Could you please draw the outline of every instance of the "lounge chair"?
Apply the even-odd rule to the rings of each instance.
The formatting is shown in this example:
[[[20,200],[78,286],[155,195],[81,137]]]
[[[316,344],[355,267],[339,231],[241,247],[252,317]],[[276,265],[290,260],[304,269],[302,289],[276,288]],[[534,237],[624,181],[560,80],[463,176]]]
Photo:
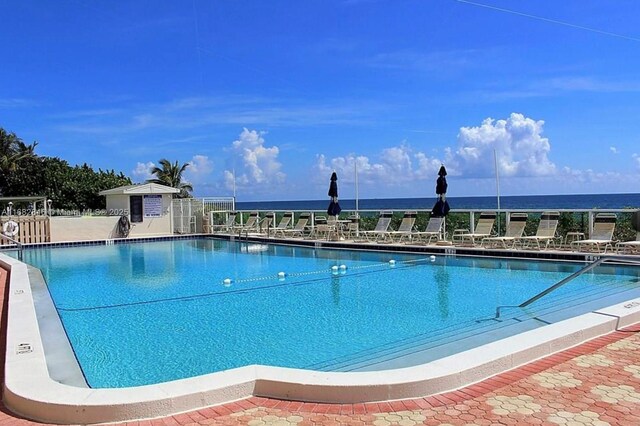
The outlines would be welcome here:
[[[404,237],[410,239],[412,234],[414,231],[415,224],[417,213],[416,211],[406,211],[403,216],[403,218],[397,230],[393,231],[387,231],[392,243],[397,237],[397,242],[401,242]]]
[[[263,235],[270,236],[272,231],[275,227],[276,217],[275,212],[268,212],[259,222],[259,233]]]
[[[640,210],[638,210],[632,214],[631,219],[631,224],[632,228],[636,231],[636,239],[631,241],[619,242],[616,246],[616,252],[620,254],[640,254]]]
[[[483,248],[488,247],[496,247],[501,246],[505,249],[514,247],[517,240],[522,237],[527,222],[528,214],[526,213],[511,213],[509,216],[509,221],[504,236],[488,237],[483,238],[481,244]]]
[[[575,241],[571,243],[571,249],[577,251],[595,251],[599,252],[603,247],[606,254],[607,249],[613,249],[613,235],[615,228],[617,218],[614,213],[598,213],[594,220],[593,229],[589,239]]]
[[[420,240],[426,244],[430,244],[432,240],[437,241],[442,240],[444,236],[443,229],[444,231],[445,218],[441,217],[431,216],[426,226],[425,231],[414,232],[411,236],[411,240]]]
[[[211,211],[209,217],[209,224],[205,230],[206,233],[215,233],[220,232],[229,233],[233,232],[236,225],[236,220],[238,213],[237,211],[232,211],[227,213],[227,218],[224,224],[210,225],[213,221],[213,214],[218,212]]]
[[[310,219],[311,215],[310,213],[301,213],[296,223],[293,228],[288,229],[278,230],[275,232],[280,234],[284,237],[303,237],[307,226]]]
[[[538,250],[542,249],[541,243],[544,243],[544,248],[547,249],[551,243],[555,248],[556,244],[555,242],[558,237],[556,235],[560,213],[556,211],[552,211],[548,212],[543,212],[540,218],[540,221],[535,235],[529,236],[523,236],[518,239],[517,243],[521,244],[522,248],[529,248],[533,243]]]
[[[492,232],[495,221],[497,216],[496,212],[482,212],[475,228],[474,232],[469,232],[466,230],[458,230],[454,231],[453,240],[458,240],[460,244],[464,244],[468,241],[470,245],[475,245],[476,239],[480,239],[490,237]]]
[[[280,231],[284,231],[288,229],[290,229],[291,224],[293,220],[293,212],[285,212],[279,222],[278,225],[273,228],[274,234],[274,236],[278,234]]]
[[[640,232],[637,232],[636,240],[627,241],[623,242],[616,243],[616,252],[619,254],[640,254]]]
[[[389,228],[392,216],[392,211],[381,211],[379,215],[378,221],[374,230],[368,231],[360,231],[360,234],[365,237],[367,241],[372,242],[377,242],[379,238],[386,240],[389,236],[388,228]]]
[[[240,235],[243,233],[247,234],[250,232],[259,232],[259,213],[256,211],[254,211],[249,214],[247,221],[238,229]]]

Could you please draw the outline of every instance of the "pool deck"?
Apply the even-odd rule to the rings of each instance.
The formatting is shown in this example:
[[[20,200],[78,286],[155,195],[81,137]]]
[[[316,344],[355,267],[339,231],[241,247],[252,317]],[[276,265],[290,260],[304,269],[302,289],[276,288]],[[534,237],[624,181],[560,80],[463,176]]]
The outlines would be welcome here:
[[[640,322],[599,337],[457,390],[421,398],[372,403],[340,404],[308,403],[253,397],[234,402],[162,418],[121,423],[129,425],[178,425],[201,424],[236,425],[343,425],[481,424],[587,424],[640,425]],[[4,384],[7,323],[8,280],[6,271],[0,267],[0,285],[3,305],[0,342],[2,362],[0,373]],[[39,424],[13,415],[2,402],[0,406],[0,426],[8,425]]]
[[[475,384],[455,391],[424,398],[360,404],[319,404],[285,401],[254,397],[232,403],[160,419],[125,423],[132,426],[155,425],[294,425],[302,426],[319,425],[465,425],[469,424],[486,425],[532,424],[547,425],[640,425],[640,323],[623,330],[615,332]]]

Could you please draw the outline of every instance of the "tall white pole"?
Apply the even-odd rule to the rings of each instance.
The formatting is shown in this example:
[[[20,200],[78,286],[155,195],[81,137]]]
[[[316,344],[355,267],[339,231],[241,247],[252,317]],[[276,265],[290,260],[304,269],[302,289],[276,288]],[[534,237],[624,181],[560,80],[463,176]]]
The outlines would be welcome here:
[[[235,204],[236,194],[236,176],[235,167],[233,170],[233,196],[234,202]]]
[[[494,158],[495,172],[496,178],[497,198],[497,207],[499,211],[500,209],[500,196],[499,175],[499,171],[497,157],[497,153],[495,149],[494,150]]]
[[[355,202],[356,216],[360,217],[359,216],[359,203],[358,184],[358,180],[357,161],[357,157],[355,157],[354,165],[355,181]]]
[[[497,158],[497,152],[494,148],[494,162],[495,168],[496,182],[497,198],[498,220],[498,234],[500,231],[500,196],[499,175],[499,170]]]

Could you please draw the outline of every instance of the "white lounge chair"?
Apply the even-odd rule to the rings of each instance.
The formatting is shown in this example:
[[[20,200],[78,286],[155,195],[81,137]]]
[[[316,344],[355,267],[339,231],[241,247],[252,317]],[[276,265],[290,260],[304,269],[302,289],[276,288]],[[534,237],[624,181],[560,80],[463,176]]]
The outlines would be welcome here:
[[[377,242],[379,238],[386,240],[389,236],[388,228],[389,228],[392,216],[392,211],[381,211],[379,215],[378,221],[374,230],[368,231],[360,231],[360,234],[365,237],[367,241],[372,242]]]
[[[259,234],[269,236],[271,236],[275,227],[276,217],[275,212],[268,212],[259,222],[258,229],[259,227]]]
[[[238,229],[240,235],[243,233],[247,234],[250,232],[259,232],[259,213],[256,211],[254,211],[249,214],[247,221]]]
[[[603,248],[605,254],[608,249],[613,249],[613,234],[614,234],[617,217],[614,213],[600,213],[595,216],[593,230],[589,239],[575,241],[571,243],[571,248],[576,251],[594,251],[599,252]]]
[[[417,211],[406,211],[403,216],[403,218],[397,230],[393,231],[387,231],[388,234],[392,242],[397,239],[397,242],[401,242],[405,237],[410,239],[412,234],[415,230],[414,230],[417,215]]]
[[[494,224],[497,216],[496,212],[482,212],[475,228],[474,232],[468,232],[468,230],[455,230],[452,238],[455,242],[456,238],[460,244],[464,244],[467,242],[472,245],[475,245],[476,239],[486,238],[491,236]]]
[[[640,209],[632,214],[631,220],[631,224],[632,228],[636,231],[636,239],[631,241],[619,242],[616,246],[616,252],[620,254],[640,254]]]
[[[438,241],[444,239],[444,231],[445,217],[441,217],[431,216],[426,226],[425,231],[421,231],[412,233],[411,238],[412,240],[421,241],[428,245],[433,241]]]
[[[529,236],[523,236],[519,238],[517,242],[524,248],[529,248],[533,243],[538,250],[542,249],[541,243],[544,243],[544,248],[547,249],[551,245],[556,246],[556,240],[560,238],[556,236],[560,213],[556,211],[551,211],[549,212],[543,212],[540,218],[540,221],[535,235]]]
[[[310,213],[301,213],[298,218],[293,228],[281,230],[279,230],[276,232],[280,234],[284,237],[303,237],[310,219],[311,215]]]
[[[501,247],[505,249],[514,247],[517,240],[523,235],[528,216],[528,213],[511,213],[509,216],[509,221],[504,236],[488,237],[483,238],[481,244],[483,248],[503,246]]]
[[[616,243],[616,252],[619,254],[640,254],[640,231],[637,234],[636,240],[627,241],[623,242]]]
[[[273,231],[274,236],[288,229],[290,229],[294,214],[292,213],[294,212],[285,212],[281,218],[279,223],[278,224],[278,225],[273,228],[274,233]]]
[[[236,225],[236,220],[238,213],[237,211],[232,211],[227,213],[227,217],[224,224],[219,224],[215,225],[211,224],[213,221],[213,214],[219,212],[215,212],[211,211],[209,217],[209,221],[210,225],[205,230],[206,233],[221,233],[219,232],[228,233],[232,233]]]

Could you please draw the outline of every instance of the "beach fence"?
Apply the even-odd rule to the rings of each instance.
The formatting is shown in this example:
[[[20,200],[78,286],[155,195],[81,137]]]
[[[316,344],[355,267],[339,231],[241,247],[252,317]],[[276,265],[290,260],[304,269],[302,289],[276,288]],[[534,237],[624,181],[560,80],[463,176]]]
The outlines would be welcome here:
[[[50,221],[48,216],[36,215],[15,215],[13,216],[0,216],[0,232],[2,232],[12,239],[23,244],[50,242]],[[0,239],[0,245],[10,245],[11,243],[5,239]]]
[[[220,214],[224,214],[235,209],[235,199],[232,197],[209,197],[200,199],[191,198],[179,199],[173,199],[172,204],[173,232],[179,234],[187,234],[203,232],[215,219],[216,215]]]
[[[235,210],[235,197],[211,197],[207,198],[203,198],[203,232],[209,233],[212,225],[219,225],[223,223],[226,223],[229,217],[229,213]]]
[[[179,234],[189,234],[197,232],[198,216],[202,211],[202,202],[196,199],[186,198],[182,199],[176,199],[172,200],[172,224],[173,232]]]

